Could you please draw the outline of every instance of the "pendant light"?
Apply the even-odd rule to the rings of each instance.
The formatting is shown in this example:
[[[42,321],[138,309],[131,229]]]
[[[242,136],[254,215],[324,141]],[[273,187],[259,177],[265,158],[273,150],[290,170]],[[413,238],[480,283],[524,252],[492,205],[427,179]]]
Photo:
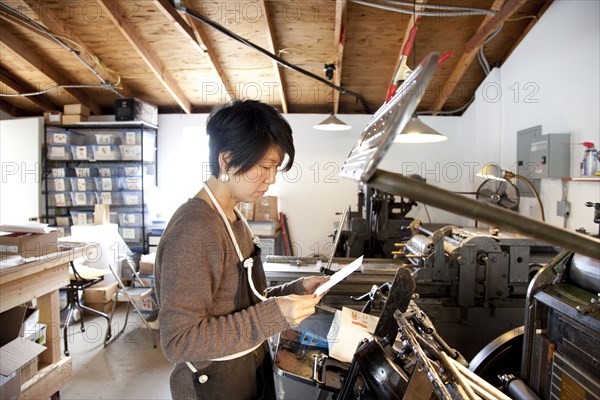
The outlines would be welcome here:
[[[341,131],[348,130],[352,128],[351,126],[345,123],[335,116],[336,115],[332,112],[327,118],[318,124],[313,126],[314,129],[328,131]]]
[[[415,115],[413,115],[402,131],[398,134],[394,140],[395,143],[433,143],[446,141],[448,138],[444,135],[438,132],[423,122]]]

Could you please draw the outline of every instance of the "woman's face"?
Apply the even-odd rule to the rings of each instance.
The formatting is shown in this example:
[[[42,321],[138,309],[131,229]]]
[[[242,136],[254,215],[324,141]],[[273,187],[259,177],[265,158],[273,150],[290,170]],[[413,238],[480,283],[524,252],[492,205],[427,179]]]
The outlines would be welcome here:
[[[229,184],[231,192],[236,201],[252,203],[256,201],[265,194],[271,184],[275,184],[277,171],[283,160],[278,147],[271,147],[266,153],[264,157],[253,167],[249,170],[241,174],[236,173],[232,175]]]

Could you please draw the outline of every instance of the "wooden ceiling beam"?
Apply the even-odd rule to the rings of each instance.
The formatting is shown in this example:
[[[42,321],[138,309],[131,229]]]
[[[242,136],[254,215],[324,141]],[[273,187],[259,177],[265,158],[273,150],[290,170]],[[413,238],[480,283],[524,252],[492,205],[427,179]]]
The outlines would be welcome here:
[[[205,54],[208,58],[210,67],[214,76],[223,84],[228,99],[233,99],[236,95],[235,88],[227,78],[225,73],[220,64],[218,58],[204,27],[203,23],[186,14],[186,18],[193,31],[196,38],[200,42],[204,49]]]
[[[0,110],[1,110],[9,114],[14,117],[22,117],[28,115],[23,110],[19,108],[0,98]]]
[[[265,31],[268,49],[272,54],[275,54],[276,50],[274,38],[273,25],[274,23],[270,12],[264,0],[260,0],[258,3],[265,20]],[[283,113],[288,113],[288,107],[283,84],[283,79],[279,64],[273,58],[272,60],[273,69],[277,85]]]
[[[0,67],[0,82],[20,94],[37,92],[40,89],[37,89],[31,85],[23,81],[1,66]],[[54,103],[44,94],[21,97],[28,100],[43,111],[51,111],[63,108]]]
[[[59,85],[69,85],[74,84],[69,79],[68,75],[55,69],[54,67],[39,55],[32,50],[29,46],[6,29],[0,29],[0,41],[28,63]],[[101,107],[90,99],[88,95],[81,89],[75,88],[64,88],[64,90],[74,97],[75,99],[89,108],[93,114],[101,115]]]
[[[51,17],[51,13],[47,12],[46,6],[42,6],[42,2],[38,0],[23,0],[37,17],[50,32],[55,35],[67,38],[83,47],[84,43],[72,30],[72,29],[59,18]],[[115,76],[105,69],[101,60],[94,54],[95,60],[88,52],[89,51],[77,51],[77,55],[86,63],[94,69],[98,75],[108,83],[116,84],[118,79],[115,79]],[[130,90],[125,87],[120,82],[122,94],[126,97],[133,97]],[[53,40],[39,32],[35,31],[39,36]],[[66,45],[73,46],[68,41]]]
[[[512,16],[527,0],[508,0],[502,6],[496,15],[485,22],[482,27],[479,28],[475,34],[465,45],[464,52],[466,53],[478,49],[489,36],[491,34],[502,24]]]
[[[154,0],[155,5],[181,34],[191,40],[194,46],[199,53],[203,55],[204,53],[204,49],[201,42],[197,39],[192,28],[178,12],[176,8],[167,0]]]
[[[233,87],[227,83],[223,70],[219,66],[214,50],[211,47],[209,51],[209,39],[204,30],[200,22],[186,14],[182,15],[168,0],[154,0],[155,4],[171,22],[178,31],[185,37],[191,39],[194,46],[202,57],[208,57],[210,68],[215,77],[220,81],[227,92],[227,96],[231,98],[229,93],[233,93]]]
[[[480,45],[472,50],[463,52],[449,77],[441,90],[437,93],[432,107],[432,111],[437,114],[441,111],[443,107],[470,66],[479,51]],[[477,36],[482,29],[487,29],[488,23],[494,17],[487,15],[480,25],[473,38]],[[491,7],[491,10],[496,11],[502,8],[506,0],[495,0]]]
[[[337,86],[341,86],[342,67],[345,39],[345,34],[347,15],[347,0],[336,0],[335,9],[335,17],[334,38],[333,49],[334,59],[333,61],[336,67],[336,70],[333,77],[333,83]],[[333,108],[332,112],[337,115],[339,108],[340,92],[337,90],[333,90]]]
[[[133,25],[128,22],[120,12],[121,8],[116,0],[97,0],[103,12],[116,26],[134,49],[181,108],[188,114],[192,112],[190,102],[185,95],[172,76],[166,69],[154,51],[148,47],[145,41],[141,37]]]

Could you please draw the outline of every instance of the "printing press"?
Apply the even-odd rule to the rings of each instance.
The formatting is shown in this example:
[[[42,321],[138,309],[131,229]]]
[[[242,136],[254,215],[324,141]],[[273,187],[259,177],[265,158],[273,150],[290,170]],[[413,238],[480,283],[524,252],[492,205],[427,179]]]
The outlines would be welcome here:
[[[547,224],[502,208],[437,188],[415,179],[377,169],[378,164],[397,132],[401,131],[413,112],[434,71],[439,55],[433,53],[424,59],[394,97],[376,113],[346,160],[341,175],[384,193],[421,202],[488,224],[494,228],[472,228],[449,226],[431,228],[410,220],[404,237],[397,243],[395,259],[365,259],[362,271],[356,272],[332,289],[315,317],[330,321],[335,308],[327,302],[353,304],[356,309],[380,315],[373,335],[358,342],[350,362],[340,362],[328,356],[322,325],[299,327],[296,331],[284,333],[273,347],[277,374],[321,388],[318,398],[351,399],[600,399],[600,239]],[[265,267],[268,281],[274,282],[288,278],[290,273],[311,274],[319,270],[324,260],[297,260],[271,259]],[[277,269],[276,264],[290,266],[287,272]],[[348,263],[349,259],[336,258],[338,264]]]

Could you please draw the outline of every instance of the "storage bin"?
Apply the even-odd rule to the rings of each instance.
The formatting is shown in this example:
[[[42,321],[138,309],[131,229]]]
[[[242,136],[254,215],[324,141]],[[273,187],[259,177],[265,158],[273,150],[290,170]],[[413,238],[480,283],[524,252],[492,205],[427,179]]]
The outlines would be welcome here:
[[[104,191],[95,193],[97,202],[98,204],[119,205],[123,205],[122,194],[118,191]]]
[[[96,204],[96,197],[92,191],[77,191],[73,192],[70,192],[72,204],[74,206],[91,206]]]
[[[143,237],[142,232],[142,228],[128,227],[120,227],[119,232],[122,238],[126,241],[137,242],[141,241]]]
[[[48,192],[48,206],[53,207],[68,207],[72,206],[72,199],[69,192]]]
[[[121,154],[117,145],[92,145],[93,152],[95,160],[121,160]]]
[[[59,226],[57,227],[56,227],[59,237],[66,237],[71,236],[71,227],[69,226]]]
[[[131,160],[153,162],[155,157],[155,148],[152,146],[148,146],[144,144],[143,151],[143,160],[142,157],[142,145],[120,145],[121,160]]]
[[[96,142],[96,144],[101,145],[111,145],[116,144],[116,143],[118,136],[114,134],[108,133],[104,134],[95,134]]]
[[[124,145],[142,145],[142,135],[141,130],[136,130],[132,129],[130,130],[123,130],[120,132],[121,144]],[[143,142],[144,146],[155,147],[156,135],[154,132],[145,131],[143,135]]]
[[[52,130],[48,129],[46,133],[46,140],[47,144],[58,145],[80,145],[84,144],[85,139],[85,135],[77,132],[66,130]]]
[[[140,211],[131,211],[127,212],[119,212],[119,225],[123,227],[139,227],[143,226],[144,214]]]
[[[119,224],[119,213],[115,211],[109,213],[110,223],[115,224]]]
[[[94,167],[75,167],[74,169],[76,178],[77,177],[84,178],[97,176],[97,169]]]
[[[142,205],[142,192],[140,191],[121,191],[122,195],[123,205]]]
[[[71,224],[71,216],[69,215],[60,215],[62,216],[57,216],[55,217],[56,221],[56,225],[61,226],[70,226]]]
[[[94,222],[94,215],[93,211],[71,211],[71,218],[72,216],[73,225],[84,225],[93,224]]]
[[[142,190],[144,186],[145,182],[144,181],[144,177],[140,176],[127,176],[122,178],[122,188],[125,190]]]
[[[87,145],[76,145],[78,146],[73,145],[72,147],[71,145],[72,158],[75,160],[93,160],[93,154],[91,146]]]
[[[70,145],[48,145],[47,152],[47,158],[50,160],[72,160],[72,154]]]
[[[126,165],[122,167],[122,171],[121,175],[125,177],[135,177],[144,175],[148,172],[145,171],[148,169],[141,165]]]
[[[54,178],[61,178],[70,177],[74,176],[74,171],[72,168],[68,167],[55,167],[57,168],[52,168],[51,173],[51,177]]]
[[[97,166],[98,174],[101,177],[113,177],[122,175],[123,170],[122,166]]]
[[[96,191],[116,191],[122,189],[122,182],[123,178],[116,176],[110,177],[95,177],[96,187]]]
[[[94,178],[84,178],[72,177],[74,178],[70,178],[71,182],[71,186],[73,191],[91,191],[96,190],[96,184]]]
[[[48,178],[48,191],[53,191],[60,192],[71,191],[71,183],[69,178]]]

